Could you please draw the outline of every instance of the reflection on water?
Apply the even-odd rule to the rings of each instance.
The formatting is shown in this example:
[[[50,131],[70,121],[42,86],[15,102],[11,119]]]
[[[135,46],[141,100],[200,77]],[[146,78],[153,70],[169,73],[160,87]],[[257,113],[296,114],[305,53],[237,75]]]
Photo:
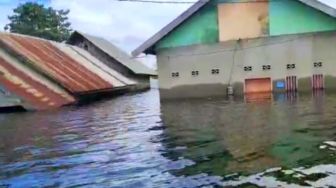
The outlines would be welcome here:
[[[93,187],[200,187],[204,186],[243,187],[295,187],[306,186],[321,187],[336,186],[336,102],[336,95],[325,95],[319,92],[312,95],[290,95],[286,94],[266,97],[261,101],[253,95],[242,99],[207,99],[168,101],[160,104],[157,89],[137,95],[124,96],[108,101],[81,107],[74,107],[57,111],[38,113],[7,114],[0,117],[0,186],[19,187],[70,187],[74,186]]]

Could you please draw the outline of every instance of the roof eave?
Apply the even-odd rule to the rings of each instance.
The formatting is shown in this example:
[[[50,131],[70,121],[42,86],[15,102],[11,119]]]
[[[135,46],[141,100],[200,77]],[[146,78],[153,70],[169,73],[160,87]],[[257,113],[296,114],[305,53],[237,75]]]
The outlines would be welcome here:
[[[182,23],[196,12],[211,0],[200,0],[197,2],[187,10],[174,20],[149,39],[137,48],[132,52],[132,56],[135,57],[141,54],[142,53],[155,55],[156,53],[154,47],[155,44],[172,31]],[[336,17],[336,9],[333,8],[323,3],[318,0],[297,0],[311,7],[321,11],[333,17]]]
[[[167,35],[192,15],[209,2],[211,0],[199,0],[193,5],[179,16],[162,29],[157,33],[137,48],[132,52],[132,56],[135,57],[141,54],[142,53],[151,54],[155,54],[155,50],[152,49],[155,44],[156,43],[160,40]]]
[[[336,9],[331,7],[326,4],[321,2],[322,1],[316,0],[297,0],[311,7],[321,11],[333,17],[336,17]]]
[[[149,47],[148,48],[146,44],[145,43],[147,42],[144,43],[136,49],[135,50],[131,52],[132,57],[136,57],[143,53],[147,55],[148,54],[154,55],[156,54],[154,49],[154,45]]]
[[[81,33],[76,30],[73,32],[72,33],[68,39],[67,39],[66,43],[68,44],[72,44],[73,41],[75,37],[80,36],[82,36]]]

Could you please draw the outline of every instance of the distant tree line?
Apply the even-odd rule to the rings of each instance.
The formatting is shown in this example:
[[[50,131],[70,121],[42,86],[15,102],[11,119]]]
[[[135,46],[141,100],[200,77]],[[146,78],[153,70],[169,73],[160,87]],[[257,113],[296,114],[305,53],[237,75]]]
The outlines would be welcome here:
[[[33,36],[60,42],[64,41],[68,39],[72,31],[71,24],[68,19],[69,10],[56,10],[51,7],[47,7],[37,3],[29,2],[24,4],[20,4],[18,7],[13,10],[14,14],[9,16],[8,17],[10,23],[5,26],[5,31]]]

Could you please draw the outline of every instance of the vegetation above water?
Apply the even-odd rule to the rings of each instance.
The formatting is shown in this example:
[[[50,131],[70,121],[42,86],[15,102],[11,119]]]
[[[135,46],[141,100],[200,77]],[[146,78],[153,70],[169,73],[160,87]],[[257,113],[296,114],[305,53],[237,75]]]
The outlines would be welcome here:
[[[37,3],[27,2],[29,3],[22,4],[13,10],[14,14],[8,17],[10,23],[6,25],[4,29],[13,33],[16,33],[28,35],[56,41],[60,42],[64,41],[68,39],[71,33],[71,24],[68,19],[69,10],[56,10],[50,7],[48,8],[43,5]]]

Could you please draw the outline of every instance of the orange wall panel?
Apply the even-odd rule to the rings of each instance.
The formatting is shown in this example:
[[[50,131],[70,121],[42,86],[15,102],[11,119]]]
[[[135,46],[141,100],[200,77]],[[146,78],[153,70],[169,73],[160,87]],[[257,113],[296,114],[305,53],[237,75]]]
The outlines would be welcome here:
[[[267,36],[269,33],[269,19],[268,2],[263,1],[261,2],[239,3],[227,3],[218,5],[218,15],[219,33],[220,41],[236,40],[241,39],[251,38],[255,38],[263,36]]]

